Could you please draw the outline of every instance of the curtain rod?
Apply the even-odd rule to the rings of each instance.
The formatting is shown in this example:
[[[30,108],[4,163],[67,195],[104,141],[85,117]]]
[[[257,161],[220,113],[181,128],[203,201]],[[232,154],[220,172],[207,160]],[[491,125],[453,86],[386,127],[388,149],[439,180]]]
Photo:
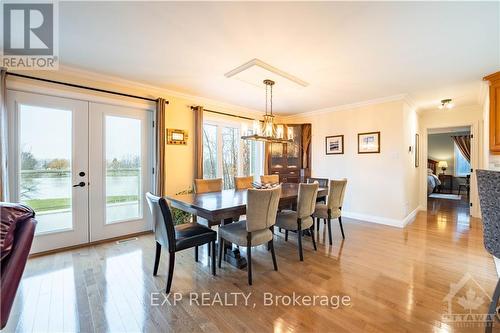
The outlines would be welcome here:
[[[134,95],[123,93],[102,89],[96,88],[75,84],[42,78],[25,75],[11,72],[7,72],[6,74],[12,76],[41,81],[49,83],[57,84],[71,87],[83,89],[99,92],[117,95],[127,97],[156,102],[157,102],[157,99],[150,98]],[[166,104],[169,104],[169,101],[165,101]]]
[[[251,121],[258,120],[253,118],[248,117],[231,114],[218,111],[211,110],[203,108],[203,111],[213,113],[222,115],[226,116],[239,118],[247,120],[253,120]],[[194,106],[191,106],[191,110],[193,110],[197,107]]]

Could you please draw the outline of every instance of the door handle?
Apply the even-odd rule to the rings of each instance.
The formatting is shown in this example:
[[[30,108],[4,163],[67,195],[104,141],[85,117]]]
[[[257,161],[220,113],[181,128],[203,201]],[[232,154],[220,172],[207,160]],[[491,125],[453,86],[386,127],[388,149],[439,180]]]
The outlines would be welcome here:
[[[82,182],[79,183],[75,185],[72,186],[74,187],[85,187],[86,183],[82,181]]]

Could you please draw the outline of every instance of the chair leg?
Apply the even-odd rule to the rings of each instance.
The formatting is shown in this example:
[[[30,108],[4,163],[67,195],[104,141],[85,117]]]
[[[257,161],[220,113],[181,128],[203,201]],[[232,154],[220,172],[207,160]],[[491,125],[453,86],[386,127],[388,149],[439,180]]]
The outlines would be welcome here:
[[[300,262],[301,261],[303,261],[303,255],[302,240],[302,236],[301,223],[299,220],[298,225],[297,235],[298,239],[299,255]]]
[[[320,218],[316,217],[318,218],[315,218],[316,229],[319,234],[320,226]]]
[[[288,230],[285,230],[285,241],[288,241]]]
[[[339,221],[340,228],[341,230],[342,238],[345,239],[344,231],[343,228],[341,216],[340,215],[338,219]]]
[[[218,263],[218,267],[221,268],[221,264],[222,260],[224,245],[224,241],[220,236],[219,238],[219,254]]]
[[[248,236],[247,239],[247,264],[248,280],[248,284],[251,285],[252,285],[252,269],[251,250],[251,236]]]
[[[154,266],[153,275],[155,276],[157,275],[159,263],[161,255],[161,246],[157,241],[156,243],[156,250]]]
[[[278,271],[277,261],[276,259],[274,246],[273,241],[272,239],[268,244],[269,244],[271,252],[273,262],[274,270],[277,271]]]
[[[311,226],[310,231],[313,244],[314,250],[317,251],[316,241],[315,240],[315,235],[314,226],[315,225]]]
[[[210,260],[211,246],[211,242],[210,242],[208,243],[207,244],[207,264],[210,265]]]
[[[212,275],[216,276],[216,244],[215,240],[213,240],[211,245],[212,249]]]
[[[194,250],[195,252],[195,262],[198,262],[199,257],[198,256],[198,246],[195,246]]]
[[[332,245],[332,236],[331,223],[331,219],[326,220],[325,218],[325,222],[327,221],[328,232],[329,240],[329,244]]]
[[[167,295],[170,291],[172,283],[173,277],[174,268],[175,260],[175,252],[170,252],[169,261],[168,276],[166,290]]]

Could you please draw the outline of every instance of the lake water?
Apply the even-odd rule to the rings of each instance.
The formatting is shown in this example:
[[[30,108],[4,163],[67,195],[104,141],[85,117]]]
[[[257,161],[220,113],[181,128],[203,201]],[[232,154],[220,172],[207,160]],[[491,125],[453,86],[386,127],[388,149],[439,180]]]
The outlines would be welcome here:
[[[29,181],[33,184],[28,186],[34,189],[21,196],[21,200],[34,199],[47,199],[68,198],[71,196],[72,186],[72,181],[70,177],[61,177],[55,178],[49,177],[43,178],[35,178]],[[130,175],[132,176],[110,176],[106,177],[106,192],[107,196],[139,195],[140,181],[138,176]]]

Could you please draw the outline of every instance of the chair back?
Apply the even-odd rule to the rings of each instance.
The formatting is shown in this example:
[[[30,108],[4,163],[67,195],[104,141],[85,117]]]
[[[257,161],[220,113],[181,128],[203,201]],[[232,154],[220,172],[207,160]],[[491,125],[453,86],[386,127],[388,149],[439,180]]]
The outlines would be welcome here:
[[[253,188],[253,184],[252,186],[253,180],[253,176],[248,176],[250,177],[234,177],[235,189],[238,190],[248,189]]]
[[[248,232],[251,232],[261,230],[268,229],[275,224],[281,191],[281,186],[278,186],[272,189],[248,189],[247,196],[246,227]]]
[[[222,191],[222,189],[223,185],[221,177],[216,179],[195,179],[194,182],[194,187],[195,193],[203,193],[218,192]]]
[[[339,209],[342,207],[344,198],[347,181],[347,179],[342,179],[340,180],[331,180],[330,183],[329,190],[328,199],[327,203],[328,209],[334,210]]]
[[[149,192],[146,192],[146,197],[153,219],[153,228],[155,236],[155,240],[162,246],[168,247],[169,251],[175,251],[175,230],[171,213],[170,209],[165,199],[156,196]]]
[[[271,174],[273,175],[261,175],[260,177],[262,185],[263,184],[274,184],[279,183],[279,175],[275,174]]]
[[[312,183],[317,182],[321,188],[327,188],[328,186],[329,179],[325,178],[307,178],[307,183]]]
[[[316,202],[319,185],[318,183],[314,183],[310,184],[300,183],[299,186],[297,202],[297,218],[303,218],[310,217],[314,213]]]
[[[483,226],[484,246],[489,253],[496,257],[500,257],[500,171],[476,170],[478,189]]]

